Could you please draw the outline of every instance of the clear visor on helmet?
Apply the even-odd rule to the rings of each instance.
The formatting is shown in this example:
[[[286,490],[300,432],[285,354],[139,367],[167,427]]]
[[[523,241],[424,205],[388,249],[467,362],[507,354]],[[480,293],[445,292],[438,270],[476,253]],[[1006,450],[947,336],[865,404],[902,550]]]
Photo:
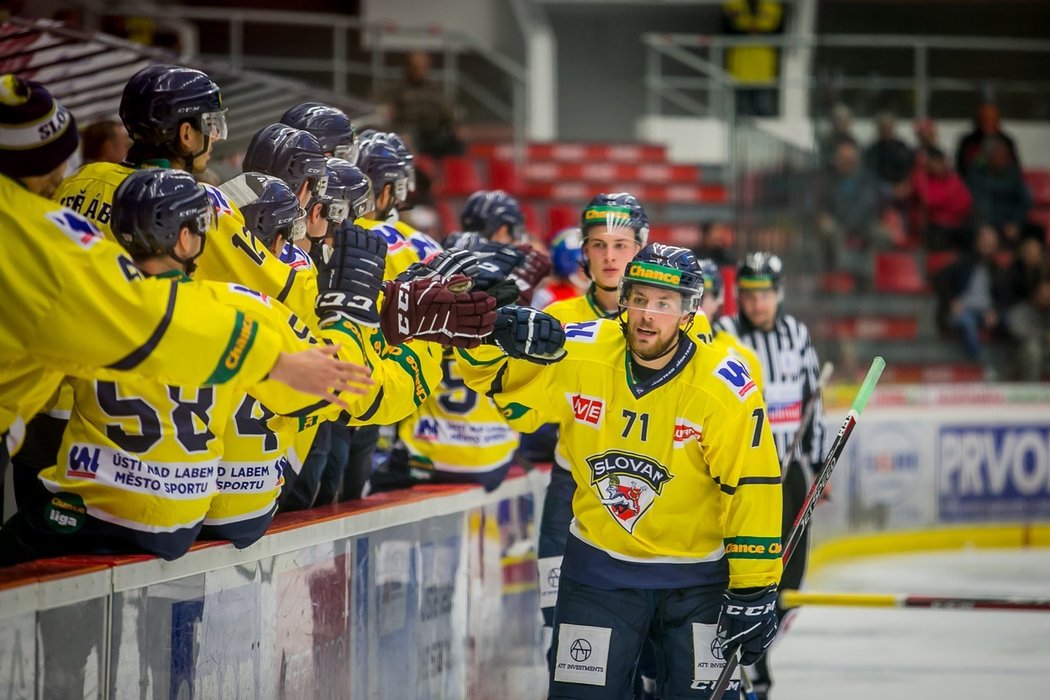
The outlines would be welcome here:
[[[624,309],[634,310],[648,313],[678,316],[695,313],[698,306],[699,298],[696,294],[686,293],[662,287],[642,284],[621,279],[619,297],[619,306]]]
[[[292,223],[289,231],[290,239],[294,242],[299,241],[306,237],[307,233],[307,213],[305,209],[300,206],[298,214]]]
[[[213,232],[217,229],[217,213],[213,206],[209,205],[198,214],[184,223],[193,233],[203,236]]]
[[[327,206],[327,220],[336,224],[340,223],[346,219],[350,213],[350,204],[348,200],[342,199],[332,199]]]
[[[201,132],[207,136],[212,141],[222,141],[227,139],[228,133],[226,115],[227,110],[224,109],[219,111],[202,113],[200,116]]]
[[[402,204],[407,201],[409,189],[409,182],[407,177],[405,178],[399,178],[394,181],[393,186],[394,200],[395,204]]]
[[[414,193],[417,188],[416,168],[411,163],[407,164],[405,169],[407,182],[408,192]]]
[[[354,219],[359,218],[376,209],[375,196],[373,191],[370,186],[368,191],[352,203]]]
[[[327,191],[328,183],[328,177],[325,173],[316,179],[311,191],[314,196],[318,198],[324,197]]]
[[[356,134],[350,144],[340,144],[336,146],[333,151],[333,157],[344,159],[352,164],[356,164],[360,149]]]

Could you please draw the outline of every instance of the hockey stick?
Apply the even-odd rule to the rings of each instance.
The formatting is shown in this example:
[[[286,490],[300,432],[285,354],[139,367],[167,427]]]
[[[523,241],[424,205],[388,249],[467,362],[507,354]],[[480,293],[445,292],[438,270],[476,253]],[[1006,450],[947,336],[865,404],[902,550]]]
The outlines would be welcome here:
[[[790,447],[781,458],[781,481],[783,482],[786,478],[788,466],[792,457],[799,446],[803,435],[807,429],[814,413],[816,403],[828,381],[833,371],[833,364],[827,360],[822,367],[815,390],[807,403],[801,418],[799,426],[793,437]]]
[[[868,402],[885,367],[885,360],[880,356],[876,356],[830,449],[819,472],[806,497],[795,519],[783,549],[783,562],[785,566],[790,560],[791,555],[811,517],[816,505],[828,482],[847,441],[854,429],[864,408]],[[726,661],[710,696],[714,699],[720,698],[725,691],[732,675],[739,664],[740,657],[738,648]]]
[[[1016,598],[937,596],[894,594],[806,592],[790,589],[780,592],[780,604],[787,609],[806,605],[829,606],[966,609],[1032,611],[1050,612],[1050,598]]]
[[[741,667],[741,681],[742,689],[744,694],[745,700],[757,700],[757,695],[749,675],[743,667]]]

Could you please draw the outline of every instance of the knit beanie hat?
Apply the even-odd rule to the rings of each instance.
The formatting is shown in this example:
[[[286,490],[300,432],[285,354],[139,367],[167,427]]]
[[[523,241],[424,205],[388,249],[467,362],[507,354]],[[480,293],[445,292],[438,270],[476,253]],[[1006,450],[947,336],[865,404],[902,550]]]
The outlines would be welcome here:
[[[12,177],[38,176],[47,174],[69,158],[77,149],[78,135],[73,115],[56,101],[42,84],[19,78],[12,74],[2,74],[0,78],[0,173]]]

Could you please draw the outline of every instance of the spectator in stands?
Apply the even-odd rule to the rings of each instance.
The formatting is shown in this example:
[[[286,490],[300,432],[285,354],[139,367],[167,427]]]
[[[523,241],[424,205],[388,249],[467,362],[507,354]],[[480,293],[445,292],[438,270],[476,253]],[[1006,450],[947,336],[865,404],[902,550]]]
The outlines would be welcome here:
[[[1020,381],[1039,381],[1043,374],[1047,358],[1050,358],[1050,279],[1043,277],[1032,291],[1029,299],[1019,304],[1010,311],[1006,324],[1007,331],[1018,344],[1018,353],[1017,362]]]
[[[967,180],[973,167],[986,156],[985,144],[987,140],[996,137],[1006,145],[1011,163],[1020,169],[1020,162],[1014,141],[1001,129],[999,112],[997,106],[987,102],[979,105],[975,118],[975,128],[960,140],[956,154],[956,171]]]
[[[770,45],[754,44],[730,47],[726,53],[726,65],[728,72],[743,86],[737,89],[736,109],[739,114],[754,116],[774,116],[777,112],[775,87],[769,85],[777,79],[777,49]],[[722,5],[724,30],[727,34],[748,37],[777,34],[782,31],[783,9],[780,0],[725,0]]]
[[[1020,242],[1022,235],[1040,235],[1040,231],[1026,222],[1032,203],[1031,195],[1020,171],[1011,154],[1011,144],[999,138],[985,139],[983,159],[972,167],[966,180],[973,197],[975,213],[978,227],[993,229],[999,235],[1006,249],[1015,250]]]
[[[1025,239],[1020,245],[1017,258],[1008,270],[1008,292],[1007,305],[1011,306],[1028,301],[1040,283],[1050,275],[1047,264],[1043,241],[1037,238],[1031,237]]]
[[[1005,299],[1005,281],[1003,273],[996,263],[999,242],[994,230],[984,227],[978,230],[974,248],[965,254],[955,263],[944,268],[935,278],[940,304],[939,312],[941,322],[961,333],[964,348],[969,358],[986,364],[981,343],[981,335],[995,330],[999,326]],[[994,373],[986,365],[986,376]]]
[[[131,143],[126,130],[122,123],[113,119],[100,119],[86,126],[81,132],[82,154],[82,163],[105,162],[119,164],[125,161]]]
[[[853,273],[861,284],[869,282],[873,265],[871,257],[875,249],[882,246],[886,236],[879,223],[879,195],[877,179],[862,165],[857,144],[843,140],[835,149],[832,172],[828,174],[821,211],[818,215],[818,229],[824,246],[827,266],[832,269],[841,267]]]
[[[711,259],[720,267],[735,266],[736,260],[733,253],[734,235],[732,227],[729,223],[717,221],[707,221],[701,225],[701,240],[699,246],[692,251],[698,259]]]
[[[910,191],[910,176],[912,168],[913,156],[911,149],[896,136],[896,120],[891,112],[882,112],[877,117],[877,138],[864,152],[864,166],[878,178],[884,199],[898,205],[905,201]]]
[[[836,151],[839,145],[844,142],[859,145],[852,131],[852,112],[846,104],[838,103],[832,108],[830,129],[821,140],[820,145],[821,163],[828,168],[833,166]]]
[[[916,209],[916,220],[927,250],[936,251],[951,249],[963,250],[972,246],[972,200],[970,192],[960,177],[949,169],[945,152],[933,146],[928,146],[921,152],[923,167],[913,173],[911,183]]]
[[[914,130],[916,142],[916,155],[930,148],[940,148],[936,124],[931,118],[924,118],[919,120],[915,123]]]
[[[464,151],[464,145],[457,133],[455,107],[446,97],[441,86],[434,83],[429,79],[431,60],[428,53],[421,51],[414,51],[408,54],[405,81],[392,86],[381,100],[389,114],[390,130],[410,139],[413,151],[439,159],[451,155],[461,155]]]

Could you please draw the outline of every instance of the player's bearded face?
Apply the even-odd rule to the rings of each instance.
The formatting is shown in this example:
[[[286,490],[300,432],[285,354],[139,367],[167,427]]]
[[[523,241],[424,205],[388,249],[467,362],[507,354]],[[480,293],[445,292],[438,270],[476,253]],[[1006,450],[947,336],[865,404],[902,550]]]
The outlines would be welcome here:
[[[626,297],[627,327],[627,339],[630,350],[641,360],[657,359],[665,355],[672,346],[678,342],[678,333],[681,325],[686,319],[682,311],[681,295],[676,292],[662,290],[658,288],[636,285]]]

